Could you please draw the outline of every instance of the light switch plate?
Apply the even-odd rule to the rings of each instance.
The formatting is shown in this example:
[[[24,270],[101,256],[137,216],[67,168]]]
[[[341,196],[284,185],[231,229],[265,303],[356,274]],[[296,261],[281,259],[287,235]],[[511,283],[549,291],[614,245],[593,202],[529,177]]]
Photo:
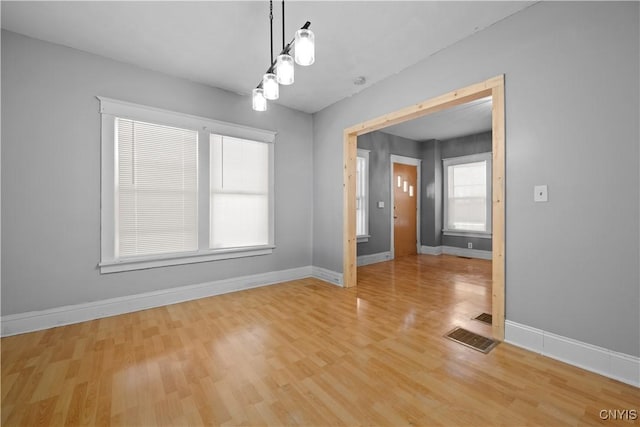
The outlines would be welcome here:
[[[548,200],[548,190],[547,185],[537,185],[535,186],[534,187],[534,202],[547,202]]]
[[[378,201],[377,206],[379,208],[384,208],[384,201]]]

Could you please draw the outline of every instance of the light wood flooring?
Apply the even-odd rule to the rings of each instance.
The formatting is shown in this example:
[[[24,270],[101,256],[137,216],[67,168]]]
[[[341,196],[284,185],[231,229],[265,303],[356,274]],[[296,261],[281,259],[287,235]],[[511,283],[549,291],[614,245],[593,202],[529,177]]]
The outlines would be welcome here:
[[[192,425],[306,425],[311,426],[358,425],[459,425],[463,426],[570,425],[615,424],[599,418],[600,409],[640,409],[640,390],[504,343],[485,355],[442,337],[457,324],[489,336],[489,326],[469,319],[490,308],[490,261],[420,255],[358,268],[358,288],[344,289],[311,278],[1,339],[2,426],[77,425],[173,426]]]

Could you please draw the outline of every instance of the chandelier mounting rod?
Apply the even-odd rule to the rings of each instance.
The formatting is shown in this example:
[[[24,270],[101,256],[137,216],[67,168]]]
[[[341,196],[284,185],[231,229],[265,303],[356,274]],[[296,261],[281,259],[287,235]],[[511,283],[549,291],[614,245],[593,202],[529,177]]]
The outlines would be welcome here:
[[[285,45],[285,0],[281,1],[282,13],[282,50],[275,60],[273,46],[273,0],[269,0],[270,60],[269,67],[259,83],[252,91],[252,107],[254,111],[267,111],[267,101],[273,101],[279,99],[280,85],[287,86],[294,84],[294,63],[303,66],[308,66],[313,64],[315,60],[315,36],[309,28],[311,24],[308,20],[302,27],[295,32],[294,37],[289,43]],[[289,54],[295,43],[295,56]]]
[[[270,0],[270,12],[269,16],[270,26],[270,47],[271,63],[273,64],[274,60],[273,59],[273,7],[272,0]]]
[[[285,54],[289,54],[292,47],[293,47],[295,41],[295,37],[289,43],[285,45],[279,55]],[[267,69],[266,73],[272,73],[275,67],[276,63],[277,62],[273,60],[273,54],[271,57],[271,66]],[[308,21],[299,29],[307,29],[310,27],[311,23],[312,22]],[[262,86],[262,81],[255,87],[257,88],[261,88]]]

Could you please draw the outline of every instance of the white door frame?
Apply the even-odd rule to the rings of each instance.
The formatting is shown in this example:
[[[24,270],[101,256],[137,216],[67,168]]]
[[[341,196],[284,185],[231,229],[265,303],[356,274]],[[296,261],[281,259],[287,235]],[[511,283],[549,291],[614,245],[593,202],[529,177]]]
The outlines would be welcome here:
[[[418,254],[420,253],[421,243],[420,227],[421,219],[421,159],[391,154],[390,157],[390,198],[391,202],[390,211],[390,247],[391,259],[395,259],[394,230],[394,177],[393,168],[394,163],[416,166],[417,170],[416,195],[417,199],[416,220],[416,249]]]

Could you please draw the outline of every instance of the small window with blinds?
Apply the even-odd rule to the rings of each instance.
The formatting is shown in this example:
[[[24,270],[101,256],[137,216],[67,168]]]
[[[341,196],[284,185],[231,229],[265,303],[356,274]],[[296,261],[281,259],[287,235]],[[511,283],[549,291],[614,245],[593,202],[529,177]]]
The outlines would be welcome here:
[[[101,257],[98,265],[101,273],[108,273],[271,254],[275,247],[274,238],[273,165],[275,132],[252,128],[102,97],[97,97],[100,101],[101,125]]]
[[[444,232],[453,232],[491,234],[491,153],[483,153],[475,155],[444,159],[443,163],[445,202],[444,211]]]
[[[119,118],[115,118],[117,162],[116,258],[195,251],[198,247],[198,230],[197,226],[198,208],[198,135],[196,131]]]
[[[369,193],[369,150],[359,149],[357,150],[356,167],[356,233],[358,242],[364,242],[368,241],[368,227]]]

